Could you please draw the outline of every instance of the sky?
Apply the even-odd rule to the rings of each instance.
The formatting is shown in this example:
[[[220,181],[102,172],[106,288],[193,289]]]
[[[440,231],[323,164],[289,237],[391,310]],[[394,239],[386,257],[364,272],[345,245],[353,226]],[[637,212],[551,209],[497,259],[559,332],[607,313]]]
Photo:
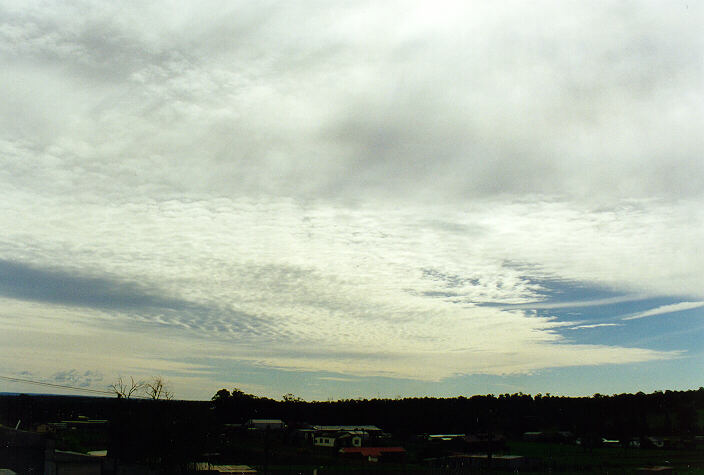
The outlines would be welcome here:
[[[7,0],[0,7],[0,376],[103,391],[120,377],[163,376],[178,399],[208,399],[221,387],[276,398],[290,392],[308,400],[515,393],[580,395],[695,388],[704,385],[704,33],[704,3],[682,1],[284,1],[116,2]],[[48,392],[47,388],[0,379],[0,391]]]

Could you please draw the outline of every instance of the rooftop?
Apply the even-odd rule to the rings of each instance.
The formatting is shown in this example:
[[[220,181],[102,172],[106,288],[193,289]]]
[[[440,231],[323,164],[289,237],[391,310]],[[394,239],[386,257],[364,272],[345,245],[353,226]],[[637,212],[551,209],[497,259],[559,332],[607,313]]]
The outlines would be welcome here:
[[[402,447],[348,447],[340,449],[340,453],[347,454],[355,454],[357,453],[363,456],[379,457],[381,455],[385,453],[406,453],[405,449]]]

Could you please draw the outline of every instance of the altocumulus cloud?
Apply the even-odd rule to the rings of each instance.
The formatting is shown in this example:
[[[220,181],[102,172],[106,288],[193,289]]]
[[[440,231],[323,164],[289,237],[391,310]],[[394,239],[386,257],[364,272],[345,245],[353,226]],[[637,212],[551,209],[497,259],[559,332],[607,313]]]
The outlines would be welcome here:
[[[485,231],[470,236],[423,224],[438,211],[420,208],[399,213],[390,209],[354,210],[280,202],[234,202],[222,199],[213,201],[88,206],[80,203],[44,203],[43,212],[24,220],[25,228],[15,227],[17,234],[34,228],[37,241],[54,260],[89,275],[104,272],[121,276],[119,281],[140,283],[141,288],[160,289],[117,306],[113,300],[131,285],[116,286],[107,309],[103,298],[78,302],[112,314],[111,327],[122,322],[132,330],[145,331],[155,324],[208,340],[214,352],[276,367],[406,377],[435,380],[462,372],[502,374],[556,366],[665,358],[669,354],[650,350],[568,344],[554,330],[564,324],[520,309],[505,310],[480,304],[502,302],[525,304],[545,298],[534,277],[558,274],[564,278],[629,286],[641,270],[636,267],[621,275],[610,261],[628,259],[646,268],[667,256],[650,255],[643,263],[642,253],[655,246],[656,234],[636,247],[629,230],[639,228],[639,218],[629,223],[629,213],[589,213],[587,217],[553,205],[518,207],[497,204],[443,217],[465,225],[478,224]],[[630,243],[600,254],[592,234],[619,223],[609,236]],[[91,284],[90,290],[104,289],[104,280],[66,278],[68,284]],[[4,242],[6,253],[28,254],[23,242]],[[646,289],[672,285],[665,275],[658,280],[639,284]],[[539,225],[545,235],[537,236],[529,228]],[[505,262],[532,262],[528,269]],[[152,295],[179,295],[177,300]],[[66,213],[52,225],[55,213]],[[60,304],[78,304],[69,299]],[[14,298],[28,298],[20,292]]]
[[[79,372],[74,369],[61,371],[51,375],[51,380],[59,384],[63,384],[80,387],[89,387],[94,384],[103,382],[103,376],[100,372],[90,371]]]
[[[566,324],[549,312],[556,306],[540,283],[549,280],[598,286],[626,295],[676,296],[686,303],[703,299],[699,277],[704,258],[699,250],[704,238],[702,104],[704,74],[701,67],[703,6],[695,4],[545,2],[499,5],[419,2],[329,3],[322,7],[283,2],[264,5],[209,2],[183,6],[13,2],[0,6],[0,185],[4,191],[0,209],[0,327],[5,328],[3,367],[11,365],[10,351],[27,355],[28,368],[50,374],[70,368],[96,368],[102,375],[172,371],[175,377],[214,383],[208,369],[187,361],[210,354],[274,368],[437,381],[453,375],[526,373],[547,367],[644,361],[675,357],[680,352],[577,343],[560,335]],[[29,350],[50,339],[55,344],[43,353]]]

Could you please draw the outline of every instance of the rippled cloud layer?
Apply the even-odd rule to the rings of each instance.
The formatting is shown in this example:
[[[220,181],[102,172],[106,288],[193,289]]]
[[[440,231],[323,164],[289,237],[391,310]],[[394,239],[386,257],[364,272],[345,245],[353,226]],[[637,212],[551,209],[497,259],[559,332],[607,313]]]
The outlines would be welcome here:
[[[207,2],[198,5],[20,2],[0,6],[0,226],[1,370],[8,375],[34,374],[96,387],[118,374],[168,374],[192,397],[205,397],[220,385],[237,384],[238,374],[227,365],[319,375],[329,388],[349,378],[381,378],[433,382],[469,375],[531,374],[549,368],[662,361],[685,357],[692,348],[674,339],[668,345],[636,344],[613,336],[584,340],[579,334],[639,330],[641,317],[689,311],[701,316],[704,222],[702,34],[703,8],[695,4],[542,2],[528,5],[418,1],[402,5],[392,2],[330,2],[326,4]],[[667,298],[651,308],[598,314],[614,303]],[[273,382],[249,386],[268,393],[288,392]],[[584,289],[605,291],[599,299]]]

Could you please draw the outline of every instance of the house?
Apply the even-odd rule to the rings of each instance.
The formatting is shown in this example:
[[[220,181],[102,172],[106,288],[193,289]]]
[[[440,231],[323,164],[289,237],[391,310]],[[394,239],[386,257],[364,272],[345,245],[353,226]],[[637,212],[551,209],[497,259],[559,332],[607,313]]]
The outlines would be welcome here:
[[[383,431],[379,427],[372,425],[314,425],[310,427],[317,432],[319,431],[330,432],[337,432],[341,431],[348,432],[354,432],[358,431],[366,434],[368,438],[383,437]]]
[[[421,449],[422,457],[425,458],[433,458],[445,456],[451,453],[464,452],[466,448],[465,434],[425,434],[420,437],[425,443]]]
[[[78,418],[74,420],[66,420],[58,422],[52,422],[44,425],[49,426],[45,428],[42,426],[43,431],[73,429],[85,429],[98,430],[105,429],[108,424],[108,420],[102,419],[90,419],[85,416],[78,416]],[[36,431],[40,432],[39,427]]]
[[[311,425],[302,435],[313,440],[314,445],[318,447],[360,447],[367,444],[370,440],[382,438],[384,434],[382,430],[376,426],[370,425]]]
[[[304,429],[296,429],[294,432],[294,438],[300,441],[306,442],[309,441],[313,441],[315,438],[316,431],[312,429],[302,428]]]
[[[318,447],[361,447],[363,438],[365,434],[361,431],[324,431],[316,433],[314,440],[314,445]]]
[[[314,445],[320,447],[335,447],[335,440],[338,433],[336,432],[320,432],[315,435],[314,441]]]
[[[340,434],[336,439],[336,446],[341,447],[361,447],[364,433],[360,431],[350,431]]]
[[[314,431],[314,438],[318,438],[322,433],[329,434],[338,433],[340,434],[347,433],[360,436],[362,441],[367,441],[385,437],[384,432],[379,427],[372,425],[312,425],[309,430]]]

